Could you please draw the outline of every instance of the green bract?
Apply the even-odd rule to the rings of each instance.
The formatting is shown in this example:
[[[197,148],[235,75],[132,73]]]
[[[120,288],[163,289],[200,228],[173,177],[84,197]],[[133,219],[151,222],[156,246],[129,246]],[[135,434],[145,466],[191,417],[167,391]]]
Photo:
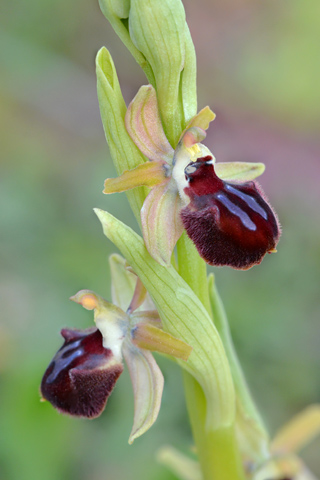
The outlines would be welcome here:
[[[171,145],[175,145],[184,126],[183,110],[179,96],[179,90],[181,74],[184,66],[185,56],[186,26],[184,9],[180,0],[132,0],[129,17],[129,29],[131,37],[135,45],[143,54],[151,65],[155,79],[155,87],[157,92],[161,116],[164,125],[171,127],[166,131]]]
[[[101,117],[106,137],[110,150],[112,158],[119,175],[125,170],[131,169],[144,162],[146,159],[136,146],[130,137],[125,127],[124,119],[126,111],[126,106],[121,91],[114,64],[110,54],[107,49],[101,48],[96,58],[97,86]],[[145,198],[146,194],[144,187],[140,187],[132,191],[127,193],[131,208],[138,219],[141,207]]]

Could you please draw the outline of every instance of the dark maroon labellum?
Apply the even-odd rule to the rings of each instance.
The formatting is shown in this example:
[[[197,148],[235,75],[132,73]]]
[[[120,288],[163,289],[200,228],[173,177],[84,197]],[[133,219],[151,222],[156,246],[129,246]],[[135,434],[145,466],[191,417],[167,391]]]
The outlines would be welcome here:
[[[53,358],[43,377],[41,384],[41,395],[61,412],[75,416],[93,418],[101,414],[119,376],[123,370],[122,364],[115,361],[112,351],[103,347],[101,333],[96,327],[85,330],[62,329],[61,334],[65,340],[63,345]]]
[[[190,203],[181,212],[181,217],[187,233],[196,246],[200,254],[207,263],[218,266],[230,266],[236,269],[247,269],[261,262],[265,254],[274,251],[280,236],[280,227],[276,215],[267,201],[262,189],[255,182],[239,183],[226,182],[217,177],[211,157],[207,156],[199,159],[185,168],[185,174],[189,184],[183,191],[190,197]]]

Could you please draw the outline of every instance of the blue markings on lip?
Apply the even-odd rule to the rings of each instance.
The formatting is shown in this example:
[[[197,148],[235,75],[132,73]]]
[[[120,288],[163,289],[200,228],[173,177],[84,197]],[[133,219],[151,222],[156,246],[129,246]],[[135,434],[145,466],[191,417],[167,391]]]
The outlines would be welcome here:
[[[240,191],[228,184],[225,184],[225,188],[231,193],[235,195],[245,202],[250,208],[260,215],[266,220],[268,219],[268,215],[267,213],[258,203],[253,197],[247,194]]]
[[[56,356],[55,360],[52,362],[54,363],[52,372],[50,374],[47,379],[47,383],[52,383],[62,371],[68,367],[75,359],[83,354],[83,348],[78,348],[81,342],[80,338],[79,340],[73,342],[69,345],[63,346]]]
[[[245,227],[249,230],[254,231],[257,229],[256,225],[253,223],[248,214],[230,200],[222,193],[217,193],[216,197],[230,212],[238,217],[241,221],[244,226]]]

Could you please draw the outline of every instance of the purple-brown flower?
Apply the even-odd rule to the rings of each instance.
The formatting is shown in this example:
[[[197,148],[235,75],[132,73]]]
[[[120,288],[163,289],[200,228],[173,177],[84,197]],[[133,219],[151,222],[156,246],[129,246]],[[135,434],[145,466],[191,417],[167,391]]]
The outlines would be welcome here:
[[[218,266],[228,265],[236,269],[247,269],[261,262],[266,253],[274,252],[280,235],[280,227],[276,215],[267,201],[261,187],[252,181],[244,183],[234,183],[223,181],[216,175],[212,157],[207,156],[190,163],[185,169],[185,174],[188,185],[184,190],[190,199],[190,203],[181,210],[181,217],[188,235],[195,244],[200,254],[207,263]]]
[[[190,120],[175,149],[169,144],[162,127],[155,90],[150,85],[141,88],[129,106],[126,115],[126,127],[132,139],[140,150],[150,160],[129,171],[125,171],[120,177],[106,180],[104,192],[108,194],[123,191],[143,185],[151,188],[141,210],[141,223],[144,242],[151,256],[159,263],[166,266],[170,265],[173,250],[184,228],[205,261],[212,265],[219,266],[225,265],[237,269],[247,269],[261,262],[266,253],[274,252],[280,236],[280,228],[276,215],[269,204],[260,186],[252,181],[264,171],[264,164],[237,162],[215,164],[215,159],[206,146],[201,143],[206,135],[205,131],[215,116],[207,106]]]
[[[160,408],[164,380],[161,372],[150,351],[156,351],[174,356],[186,361],[192,350],[190,346],[162,330],[159,316],[156,310],[150,309],[153,305],[142,282],[132,273],[127,270],[124,259],[114,254],[110,260],[113,280],[112,285],[113,299],[119,306],[109,302],[90,290],[83,290],[70,298],[88,310],[93,310],[96,327],[83,330],[65,329],[61,331],[65,343],[54,356],[43,377],[40,388],[43,399],[48,401],[62,413],[80,417],[95,418],[101,414],[120,374],[123,370],[122,358],[124,358],[129,370],[134,393],[135,412],[132,431],[129,439],[129,443],[149,429],[156,419]],[[140,309],[143,305],[146,309]]]
[[[104,348],[102,342],[103,338],[99,330],[95,327],[84,330],[66,329],[61,330],[61,334],[65,341],[52,360],[43,377],[41,384],[41,395],[61,412],[75,416],[91,418],[99,416],[102,412],[119,376],[123,370],[123,366],[121,362],[115,360],[111,349]]]

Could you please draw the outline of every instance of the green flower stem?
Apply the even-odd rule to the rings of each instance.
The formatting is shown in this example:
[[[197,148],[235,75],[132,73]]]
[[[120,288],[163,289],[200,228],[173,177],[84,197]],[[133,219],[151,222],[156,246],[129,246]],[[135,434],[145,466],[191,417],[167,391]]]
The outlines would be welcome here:
[[[222,301],[216,287],[214,275],[210,274],[208,280],[208,285],[210,301],[215,325],[219,333],[225,349],[226,354],[228,358],[235,389],[237,401],[237,422],[238,434],[241,439],[241,449],[244,454],[253,461],[260,462],[266,461],[270,455],[270,450],[269,448],[270,440],[268,432],[252,397],[234,347],[226,314]]]
[[[214,321],[216,327],[219,332],[225,348],[235,385],[236,390],[247,414],[251,416],[260,427],[262,431],[265,431],[265,427],[262,419],[251,396],[249,389],[234,347],[224,307],[220,296],[216,287],[214,276],[210,274],[209,279],[210,298]]]
[[[203,480],[244,480],[245,478],[235,438],[233,426],[220,429],[207,433],[204,426],[205,418],[206,401],[202,389],[196,380],[184,370],[183,374],[187,406],[194,439],[203,476]]]
[[[222,428],[208,432],[205,426],[206,410],[206,400],[202,389],[197,381],[188,373],[184,371],[183,374],[187,408],[189,414],[191,426],[204,480],[244,480],[245,476],[238,448],[235,437],[234,424],[227,428]],[[177,245],[177,250],[179,269],[180,274],[200,299],[211,316],[212,316],[207,284],[206,265],[199,256],[194,246],[184,233]]]
[[[187,235],[185,230],[177,243],[177,253],[178,257],[179,273],[181,276],[196,294],[212,318],[212,314],[209,293],[207,285],[207,276],[206,263],[200,257],[194,245]]]

